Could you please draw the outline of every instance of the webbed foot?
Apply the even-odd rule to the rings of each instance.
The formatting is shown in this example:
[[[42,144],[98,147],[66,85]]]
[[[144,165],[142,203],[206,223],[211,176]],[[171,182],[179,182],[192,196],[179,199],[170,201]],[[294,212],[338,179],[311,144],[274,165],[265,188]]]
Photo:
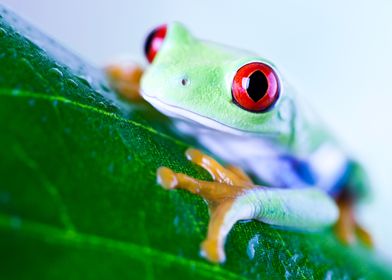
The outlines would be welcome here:
[[[187,149],[186,154],[188,159],[208,171],[211,175],[214,181],[204,181],[193,178],[181,173],[177,173],[166,167],[160,167],[157,171],[157,175],[158,183],[166,189],[171,189],[178,188],[187,190],[202,197],[207,200],[210,211],[210,218],[207,237],[201,246],[201,254],[209,260],[213,262],[225,262],[224,243],[227,235],[232,227],[238,220],[245,219],[250,219],[252,214],[250,210],[238,211],[235,207],[235,199],[246,191],[255,186],[248,176],[241,169],[234,167],[229,167],[225,168],[212,158],[195,149]]]

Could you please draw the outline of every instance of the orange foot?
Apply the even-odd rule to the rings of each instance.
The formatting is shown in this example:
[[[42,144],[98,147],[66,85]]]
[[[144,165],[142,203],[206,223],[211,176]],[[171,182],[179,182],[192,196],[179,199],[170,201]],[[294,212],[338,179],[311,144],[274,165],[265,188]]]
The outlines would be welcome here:
[[[159,168],[157,172],[158,183],[166,189],[170,189],[179,188],[187,190],[202,197],[207,200],[210,211],[210,219],[207,237],[201,246],[201,254],[209,260],[213,262],[224,262],[225,258],[224,249],[224,241],[229,231],[237,220],[251,218],[251,213],[239,213],[236,211],[231,211],[234,200],[245,191],[255,187],[251,180],[241,169],[231,166],[225,168],[213,159],[206,155],[195,149],[187,149],[186,154],[188,159],[202,167],[210,173],[214,181],[213,182],[198,180],[181,173],[176,173],[166,167]]]
[[[365,245],[370,248],[374,247],[373,246],[373,240],[369,232],[357,223],[354,216],[353,205],[352,199],[345,196],[341,196],[343,197],[337,199],[337,203],[339,208],[339,218],[335,226],[335,234],[337,235],[338,239],[342,241],[342,243],[349,245],[353,244],[358,239]]]
[[[143,69],[138,65],[134,63],[130,62],[129,63],[125,63],[111,64],[105,67],[105,72],[107,76],[112,87],[124,98],[131,101],[138,101],[142,100],[140,93],[140,80],[143,73]]]

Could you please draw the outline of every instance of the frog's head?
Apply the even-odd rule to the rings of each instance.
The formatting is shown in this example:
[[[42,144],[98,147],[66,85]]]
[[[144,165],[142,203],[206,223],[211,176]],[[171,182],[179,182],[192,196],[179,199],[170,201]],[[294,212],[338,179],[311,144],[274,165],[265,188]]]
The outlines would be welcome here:
[[[201,41],[192,36],[180,23],[173,23],[156,28],[147,38],[145,48],[147,58],[151,64],[143,76],[141,84],[142,94],[144,98],[159,110],[171,116],[190,120],[218,130],[239,134],[244,133],[254,133],[266,135],[277,135],[287,139],[291,133],[291,126],[293,115],[291,98],[284,82],[274,65],[265,59],[251,53],[225,47],[209,42]]]

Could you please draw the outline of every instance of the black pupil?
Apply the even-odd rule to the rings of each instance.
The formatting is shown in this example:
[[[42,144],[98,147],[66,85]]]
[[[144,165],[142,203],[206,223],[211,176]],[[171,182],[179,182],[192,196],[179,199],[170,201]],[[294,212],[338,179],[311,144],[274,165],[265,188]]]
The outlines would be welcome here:
[[[267,79],[264,74],[260,71],[256,71],[250,75],[248,79],[249,79],[247,90],[249,97],[255,102],[259,101],[266,94],[268,87],[268,83]]]
[[[156,30],[154,30],[151,32],[150,33],[146,39],[144,47],[144,52],[147,57],[150,50],[152,42],[156,34]]]

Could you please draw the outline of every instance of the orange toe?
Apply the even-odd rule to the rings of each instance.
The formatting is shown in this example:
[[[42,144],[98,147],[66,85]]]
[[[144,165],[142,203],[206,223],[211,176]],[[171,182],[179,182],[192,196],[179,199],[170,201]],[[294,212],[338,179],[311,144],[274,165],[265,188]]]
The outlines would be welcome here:
[[[201,245],[201,255],[208,259],[210,261],[216,263],[221,263],[225,261],[225,257],[224,253],[220,247],[217,240],[212,240],[206,239]]]
[[[178,181],[176,176],[174,172],[170,169],[166,167],[159,167],[157,171],[157,181],[163,188],[168,189],[173,189],[178,185]]]

